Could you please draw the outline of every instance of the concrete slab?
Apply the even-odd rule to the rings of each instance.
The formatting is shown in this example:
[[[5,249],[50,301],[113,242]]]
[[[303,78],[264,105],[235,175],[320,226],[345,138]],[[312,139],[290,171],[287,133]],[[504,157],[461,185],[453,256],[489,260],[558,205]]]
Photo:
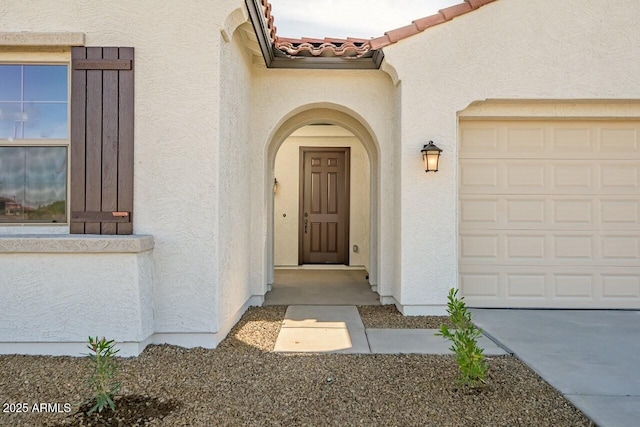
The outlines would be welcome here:
[[[338,328],[350,326],[356,328],[363,329],[364,326],[356,306],[325,306],[295,305],[287,308],[282,326],[282,328],[298,327],[311,328]]]
[[[281,329],[276,341],[274,352],[292,352],[315,353],[341,353],[345,354],[364,353],[371,353],[364,330],[355,328],[349,329],[347,327],[339,328],[308,328],[298,327],[296,328],[285,328]]]
[[[366,333],[372,353],[389,354],[411,353],[422,354],[453,354],[450,350],[451,343],[441,337],[435,335],[438,329],[367,329]],[[483,336],[478,341],[479,346],[484,349],[484,354],[487,356],[504,355],[508,354],[494,342]]]
[[[366,278],[367,274],[366,270],[360,269],[303,269],[275,269],[275,280],[271,290],[265,296],[264,305],[380,305],[379,295],[371,290],[371,287]]]
[[[522,310],[472,309],[474,322],[488,334],[511,350],[525,363],[569,399],[588,416],[601,426],[637,426],[640,418],[640,405],[632,405],[640,395],[640,311],[598,310]],[[609,407],[620,407],[620,410],[603,409]]]
[[[356,306],[288,306],[284,320],[274,348],[275,352],[343,353],[347,354],[356,353],[370,353],[370,350],[363,324]]]
[[[640,421],[639,415],[640,401],[640,396],[600,396],[578,395],[565,395],[576,407],[580,408],[582,412],[599,426],[604,427],[610,426],[633,427],[637,426]]]

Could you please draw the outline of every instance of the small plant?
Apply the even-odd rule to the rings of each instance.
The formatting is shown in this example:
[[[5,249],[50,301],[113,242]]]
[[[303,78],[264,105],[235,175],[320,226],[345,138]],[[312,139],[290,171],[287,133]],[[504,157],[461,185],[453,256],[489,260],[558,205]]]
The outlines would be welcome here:
[[[437,336],[442,336],[452,342],[452,346],[450,348],[455,354],[460,373],[459,383],[474,388],[484,385],[488,367],[483,352],[484,350],[478,346],[477,340],[481,335],[481,330],[475,327],[471,321],[471,314],[467,309],[462,297],[458,299],[458,290],[451,289],[448,296],[447,310],[451,322],[455,329],[450,329],[445,325],[441,325]]]
[[[115,382],[115,378],[117,370],[117,365],[113,358],[120,350],[115,348],[114,340],[107,341],[104,337],[100,339],[89,337],[89,343],[88,348],[93,352],[88,355],[93,363],[94,370],[89,381],[94,394],[92,401],[93,405],[89,410],[88,415],[96,411],[101,412],[108,406],[111,410],[115,410],[114,396],[120,387],[119,383]]]

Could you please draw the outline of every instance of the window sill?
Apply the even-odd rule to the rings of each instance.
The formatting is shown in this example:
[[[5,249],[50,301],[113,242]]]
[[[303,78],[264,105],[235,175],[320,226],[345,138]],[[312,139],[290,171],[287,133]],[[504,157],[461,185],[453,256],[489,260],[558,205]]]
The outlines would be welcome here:
[[[0,253],[139,253],[154,249],[154,236],[146,235],[80,235],[26,234],[18,234],[14,235],[0,235]]]

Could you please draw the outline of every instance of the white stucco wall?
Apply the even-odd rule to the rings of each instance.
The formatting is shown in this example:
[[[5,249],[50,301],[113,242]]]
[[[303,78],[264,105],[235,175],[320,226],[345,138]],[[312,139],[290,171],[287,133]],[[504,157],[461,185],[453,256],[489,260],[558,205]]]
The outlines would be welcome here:
[[[273,241],[268,230],[273,230],[273,171],[276,150],[286,137],[279,134],[284,125],[292,133],[298,127],[314,123],[328,123],[340,125],[352,131],[345,123],[347,117],[358,122],[372,138],[373,143],[369,146],[359,137],[372,160],[371,179],[375,197],[371,197],[372,227],[377,237],[370,242],[370,253],[375,254],[375,262],[369,265],[371,283],[384,301],[392,302],[395,272],[394,255],[397,249],[393,226],[394,168],[394,128],[389,124],[394,122],[396,110],[394,102],[396,90],[387,74],[378,70],[347,71],[331,70],[296,70],[266,69],[262,64],[254,64],[253,73],[252,151],[254,155],[251,169],[263,172],[256,173],[252,182],[252,281],[255,287],[254,294],[264,293],[267,284],[273,281]],[[300,120],[297,127],[287,120]],[[303,112],[310,112],[309,117]]]
[[[352,133],[338,126],[314,125],[301,128],[293,133],[280,147],[276,156],[275,175],[278,181],[278,189],[274,197],[274,260],[276,266],[297,266],[299,261],[298,245],[299,241],[299,163],[301,146],[336,147],[350,147],[350,178],[349,266],[363,266],[368,270],[369,258],[369,231],[370,202],[369,164],[368,156],[362,144]],[[353,251],[353,245],[358,245],[358,252]]]
[[[358,135],[371,159],[371,279],[385,303],[397,303],[407,314],[443,312],[448,288],[457,286],[457,114],[472,103],[486,99],[547,100],[595,99],[599,100],[640,99],[640,62],[635,53],[640,43],[635,0],[537,0],[501,0],[385,48],[385,68],[397,81],[381,70],[267,70],[261,62],[250,63],[232,30],[244,19],[241,0],[196,0],[186,5],[157,0],[141,2],[118,0],[105,2],[65,0],[44,2],[4,0],[0,3],[0,29],[9,32],[84,32],[87,46],[133,46],[136,50],[134,233],[155,236],[153,255],[93,255],[0,254],[0,289],[11,289],[27,268],[41,262],[51,267],[28,279],[28,289],[68,296],[50,316],[77,305],[88,294],[69,291],[83,286],[93,264],[103,283],[118,281],[130,297],[135,274],[154,285],[135,322],[130,300],[122,301],[118,293],[105,295],[122,304],[125,322],[113,317],[104,331],[126,340],[143,340],[153,312],[153,341],[214,347],[248,304],[259,303],[273,277],[273,171],[277,148],[296,127],[319,122],[338,123]],[[444,150],[438,174],[424,174],[419,149],[431,138]],[[124,273],[105,268],[114,261],[126,266]],[[67,340],[54,323],[48,335]],[[16,227],[0,226],[0,235],[15,234]],[[29,324],[25,337],[43,325]],[[78,334],[92,334],[87,330],[70,328]],[[36,299],[42,312],[46,300]],[[18,286],[11,295],[15,299],[21,291]],[[48,281],[40,280],[51,270]],[[99,327],[88,321],[88,329]]]
[[[252,103],[251,58],[241,43],[240,34],[238,29],[230,41],[221,43],[221,79],[220,108],[221,112],[220,135],[217,148],[219,158],[217,171],[219,186],[217,198],[218,212],[218,291],[218,328],[227,331],[238,319],[248,305],[262,305],[263,293],[253,298],[250,282],[251,198],[251,182],[252,178],[251,161],[250,125]]]
[[[229,122],[249,116],[245,109],[228,108],[230,92],[242,98],[245,105],[249,89],[242,88],[247,76],[243,74],[236,80],[223,79],[220,74],[239,70],[230,63],[225,71],[221,70],[222,61],[237,57],[237,49],[223,54],[221,30],[233,23],[226,18],[245,3],[241,0],[216,1],[200,0],[189,2],[189,6],[159,0],[139,2],[116,0],[107,2],[66,0],[43,2],[26,2],[19,0],[3,0],[0,4],[0,28],[6,32],[84,32],[86,46],[129,46],[135,48],[135,136],[134,233],[155,236],[154,263],[154,329],[161,341],[213,347],[226,333],[221,326],[229,315],[218,313],[219,298],[227,298],[231,310],[248,294],[246,277],[238,277],[236,272],[247,267],[228,254],[247,251],[247,243],[234,241],[231,248],[219,246],[219,228],[234,223],[228,210],[238,207],[233,200],[221,210],[219,199],[228,196],[220,186],[220,179],[233,178],[227,171],[242,164],[242,152],[236,154],[219,145],[219,138],[234,133],[238,126]],[[241,295],[232,295],[217,286],[222,274],[232,287],[243,281]],[[15,227],[0,227],[0,234],[15,233]],[[248,191],[246,181],[233,190]],[[225,83],[232,85],[223,96],[222,91]],[[70,294],[69,304],[76,304],[76,297]],[[234,142],[246,141],[246,134]],[[227,119],[234,114],[241,115],[236,119]]]
[[[487,99],[640,99],[640,61],[635,53],[640,43],[640,28],[637,24],[638,4],[631,0],[569,0],[560,2],[553,0],[500,0],[477,10],[385,48],[385,61],[397,71],[401,93],[401,151],[399,172],[401,181],[401,255],[402,304],[423,306],[443,306],[448,288],[457,286],[457,112],[464,110],[471,102]],[[425,174],[421,164],[420,149],[430,139],[444,149],[438,174]]]
[[[102,336],[116,340],[123,356],[137,355],[151,340],[155,329],[154,318],[152,238],[131,236],[67,236],[63,238],[31,235],[6,237],[0,241],[0,354],[16,353],[81,355],[86,352],[87,336]]]

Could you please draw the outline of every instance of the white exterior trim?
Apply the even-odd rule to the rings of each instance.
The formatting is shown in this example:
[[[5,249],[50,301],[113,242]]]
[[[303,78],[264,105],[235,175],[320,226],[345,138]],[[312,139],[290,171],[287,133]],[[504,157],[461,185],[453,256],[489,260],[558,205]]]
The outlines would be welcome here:
[[[81,46],[85,46],[85,34],[80,32],[28,32],[0,32],[0,46],[27,46],[50,47],[60,47]]]

